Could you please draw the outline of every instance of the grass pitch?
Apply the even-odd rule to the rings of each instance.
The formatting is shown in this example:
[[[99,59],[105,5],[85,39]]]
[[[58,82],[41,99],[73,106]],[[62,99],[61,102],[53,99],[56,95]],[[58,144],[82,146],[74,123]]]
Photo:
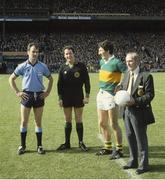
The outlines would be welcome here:
[[[19,100],[9,86],[8,79],[9,75],[0,75],[0,179],[12,179],[16,178],[23,179],[78,179],[128,179],[134,177],[125,171],[123,171],[120,164],[109,160],[108,156],[100,157],[95,156],[95,152],[103,145],[97,137],[98,131],[96,105],[96,95],[98,91],[98,74],[90,74],[91,84],[91,89],[90,102],[84,109],[84,140],[90,149],[89,152],[82,152],[78,147],[78,140],[75,127],[75,123],[73,120],[73,125],[71,139],[71,143],[72,149],[65,152],[57,152],[56,149],[60,144],[64,142],[64,118],[62,109],[58,105],[58,100],[56,87],[57,79],[57,74],[53,75],[54,81],[54,85],[50,96],[47,98],[43,116],[43,144],[47,152],[46,155],[38,155],[36,151],[36,138],[34,128],[34,123],[33,121],[34,117],[32,112],[29,121],[27,140],[27,148],[28,152],[26,154],[19,156],[16,154],[20,141],[19,133],[20,117],[20,107]],[[165,100],[165,73],[155,73],[154,75],[155,89],[156,95],[152,103],[153,109],[156,119],[156,123],[152,125],[148,126],[149,148],[151,171],[140,176],[140,178],[150,179],[152,178],[161,179],[165,179],[165,120],[164,116]],[[123,130],[123,136],[125,157],[122,159],[126,162],[129,158],[127,143],[125,136],[125,131],[122,119],[118,120]],[[17,84],[21,87],[21,81],[19,77]]]

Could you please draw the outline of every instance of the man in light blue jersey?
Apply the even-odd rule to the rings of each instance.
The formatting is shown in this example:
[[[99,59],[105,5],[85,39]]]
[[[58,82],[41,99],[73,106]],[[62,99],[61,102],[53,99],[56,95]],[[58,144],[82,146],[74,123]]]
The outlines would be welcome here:
[[[27,50],[28,58],[25,62],[19,65],[18,66],[14,71],[9,78],[9,83],[11,87],[15,92],[17,96],[21,98],[21,121],[20,130],[21,140],[21,144],[18,149],[18,154],[20,155],[25,153],[26,147],[26,141],[27,127],[30,113],[32,106],[33,108],[35,120],[35,128],[37,140],[37,152],[40,154],[45,154],[45,151],[42,146],[42,125],[41,125],[44,103],[44,99],[49,95],[52,88],[53,80],[53,79],[49,70],[46,65],[38,60],[39,51],[39,47],[37,43],[29,43],[28,46]],[[22,90],[19,90],[15,82],[15,81],[18,76],[22,76]],[[49,82],[46,91],[43,83],[43,76],[47,77]]]

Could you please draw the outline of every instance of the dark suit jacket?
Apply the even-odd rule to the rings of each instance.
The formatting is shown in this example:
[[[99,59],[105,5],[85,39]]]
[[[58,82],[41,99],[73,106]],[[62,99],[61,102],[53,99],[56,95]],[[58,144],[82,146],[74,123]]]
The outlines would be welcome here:
[[[136,117],[139,122],[145,125],[156,122],[152,111],[151,102],[153,99],[155,94],[154,91],[154,86],[153,79],[152,75],[147,72],[143,72],[141,69],[136,79],[135,83],[133,87],[132,93],[132,97],[133,97],[135,101],[135,105],[127,107],[134,112]],[[129,72],[126,72],[120,86],[120,89],[127,90],[128,85],[129,81]]]

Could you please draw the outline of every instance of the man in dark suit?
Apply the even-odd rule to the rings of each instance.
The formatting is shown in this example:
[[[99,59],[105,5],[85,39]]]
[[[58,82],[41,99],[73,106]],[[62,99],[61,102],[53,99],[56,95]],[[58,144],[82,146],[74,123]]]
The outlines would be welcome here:
[[[123,169],[127,169],[136,168],[136,174],[141,174],[148,171],[149,170],[148,153],[148,148],[147,129],[147,125],[155,122],[150,102],[153,100],[154,96],[154,86],[153,79],[152,75],[147,72],[143,72],[140,68],[139,66],[140,62],[139,59],[138,54],[134,52],[131,52],[126,55],[126,62],[128,69],[128,70],[125,74],[123,79],[120,85],[120,89],[127,90],[130,94],[130,101],[126,103],[126,104],[123,116],[126,130],[126,134],[129,146],[130,156],[129,162],[123,168]],[[138,160],[138,153],[139,155],[139,163]]]

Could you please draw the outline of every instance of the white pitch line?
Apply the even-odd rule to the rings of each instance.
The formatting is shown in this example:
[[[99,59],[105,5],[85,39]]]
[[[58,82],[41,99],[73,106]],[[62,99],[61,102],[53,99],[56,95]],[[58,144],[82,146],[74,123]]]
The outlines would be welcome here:
[[[165,92],[157,89],[155,89],[156,91],[160,93],[165,94]]]
[[[135,173],[135,169],[126,169],[128,170],[124,170],[122,171],[126,172],[131,179],[141,179],[143,178],[139,175],[136,175]],[[118,159],[117,159],[114,161],[122,167],[127,164],[126,163],[122,158]]]
[[[131,180],[132,179],[141,179],[143,178],[139,175],[136,175],[135,173],[135,169],[129,169],[125,170],[122,170],[126,173],[127,173]],[[125,164],[126,166],[126,161],[125,163],[124,159],[120,158],[122,159],[117,159],[113,160],[122,168]],[[104,144],[104,139],[102,134],[100,133],[99,132],[98,136],[97,136],[100,141]]]

